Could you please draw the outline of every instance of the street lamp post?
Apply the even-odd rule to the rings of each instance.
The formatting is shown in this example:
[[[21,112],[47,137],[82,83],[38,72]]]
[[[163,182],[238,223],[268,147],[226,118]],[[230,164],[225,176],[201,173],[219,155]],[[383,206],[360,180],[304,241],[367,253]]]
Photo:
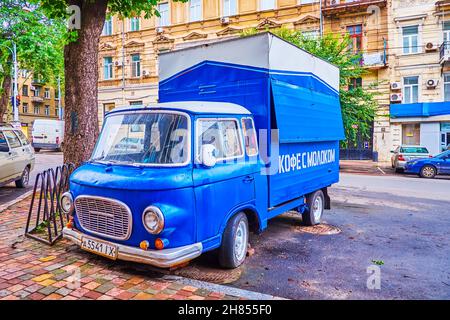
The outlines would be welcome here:
[[[14,76],[13,95],[13,121],[16,123],[20,122],[19,121],[19,115],[17,103],[18,89],[18,71],[17,54],[17,50],[15,42],[13,42],[13,48],[10,48],[10,47],[3,44],[1,45],[7,48],[12,53],[13,59],[13,70]]]

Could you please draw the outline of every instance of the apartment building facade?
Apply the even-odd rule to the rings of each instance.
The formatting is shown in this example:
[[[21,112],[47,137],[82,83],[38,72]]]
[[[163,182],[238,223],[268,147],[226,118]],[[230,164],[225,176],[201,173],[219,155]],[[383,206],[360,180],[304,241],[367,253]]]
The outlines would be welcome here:
[[[391,45],[389,54],[392,62],[391,77],[391,94],[390,117],[393,148],[402,144],[425,145],[431,153],[436,154],[447,148],[450,143],[450,1],[422,0],[406,0],[404,1],[392,1],[392,5],[389,11],[389,41]]]
[[[18,91],[20,103],[19,104],[19,120],[22,126],[22,131],[29,137],[31,137],[32,128],[34,120],[39,119],[59,119],[60,110],[59,109],[58,100],[60,99],[58,89],[53,87],[41,80],[35,77],[27,70],[20,70],[18,77]],[[4,122],[9,122],[13,120],[13,115],[12,110],[8,110],[5,116]],[[63,106],[65,101],[61,100],[61,109]]]
[[[161,17],[121,19],[116,16],[108,17],[105,24],[99,50],[99,120],[101,124],[105,113],[120,105],[144,104],[157,102],[158,96],[158,55],[162,52],[234,37],[239,37],[244,30],[252,28],[262,31],[276,29],[281,27],[300,30],[305,34],[312,37],[320,35],[320,31],[339,35],[350,34],[352,41],[352,49],[363,54],[362,62],[368,72],[360,79],[354,79],[349,86],[368,86],[373,83],[381,83],[374,89],[383,93],[377,96],[380,107],[374,127],[374,135],[369,139],[362,139],[356,151],[364,153],[371,157],[373,149],[387,159],[389,155],[390,142],[388,136],[390,125],[389,110],[389,65],[387,51],[387,0],[223,0],[192,0],[185,3],[166,1],[160,1],[158,7]]]

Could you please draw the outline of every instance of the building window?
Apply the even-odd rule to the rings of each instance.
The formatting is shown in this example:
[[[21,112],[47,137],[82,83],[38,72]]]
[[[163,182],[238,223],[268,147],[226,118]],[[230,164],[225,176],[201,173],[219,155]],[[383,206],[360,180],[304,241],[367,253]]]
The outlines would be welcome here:
[[[355,25],[351,26],[348,26],[347,29],[350,39],[350,43],[349,50],[353,52],[353,53],[357,53],[361,52],[362,48],[362,25]]]
[[[50,99],[50,90],[49,88],[45,88],[44,94],[44,98],[46,99]]]
[[[276,5],[276,0],[260,0],[260,11],[267,10],[275,9]]]
[[[348,89],[349,91],[357,88],[362,87],[362,78],[351,78],[348,85]]]
[[[319,38],[320,32],[319,30],[310,30],[306,31],[302,31],[302,36],[308,39],[314,40]]]
[[[405,54],[418,53],[419,51],[419,36],[418,31],[419,27],[417,25],[415,26],[402,27],[403,49],[403,53]]]
[[[132,77],[140,77],[141,75],[140,64],[140,54],[133,54],[132,56],[131,54],[132,62]]]
[[[403,102],[406,103],[416,103],[418,102],[419,90],[419,77],[417,76],[413,76],[411,77],[406,77],[404,78],[403,89]]]
[[[444,73],[444,101],[450,101],[450,73],[446,73],[445,75]]]
[[[23,108],[22,106],[23,110],[23,113],[28,113],[28,103],[23,103]]]
[[[35,87],[34,90],[33,96],[38,97],[40,96],[40,87]]]
[[[190,0],[189,5],[189,11],[190,21],[198,21],[202,19],[202,0]]]
[[[105,18],[104,28],[103,26],[102,36],[103,35],[105,36],[112,35],[112,16]]]
[[[104,78],[105,80],[112,79],[113,77],[113,68],[112,57],[104,57],[103,61],[104,67],[103,65],[104,73]]]
[[[55,116],[58,117],[59,117],[59,108],[57,107],[55,107]]]
[[[237,0],[223,0],[223,15],[224,17],[236,15],[237,13]]]
[[[50,114],[50,109],[49,105],[45,105],[45,107],[44,111],[46,116],[49,116]]]
[[[420,124],[403,124],[402,127],[402,144],[407,145],[420,145]]]
[[[58,100],[59,98],[59,91],[57,90],[55,90],[55,100]]]
[[[446,49],[450,48],[450,21],[445,21],[443,24],[443,38],[445,49]]]
[[[130,31],[139,31],[140,29],[140,18],[138,17],[134,17],[130,19]]]
[[[158,11],[160,15],[159,20],[159,26],[163,27],[166,26],[170,25],[170,20],[169,3],[167,2],[165,3],[160,3],[158,6]]]
[[[36,115],[40,114],[40,107],[38,106],[34,106],[34,114],[38,114]]]
[[[24,96],[28,96],[28,85],[23,85],[22,90],[22,95]]]
[[[141,101],[130,101],[130,106],[142,106],[143,104],[143,102]]]

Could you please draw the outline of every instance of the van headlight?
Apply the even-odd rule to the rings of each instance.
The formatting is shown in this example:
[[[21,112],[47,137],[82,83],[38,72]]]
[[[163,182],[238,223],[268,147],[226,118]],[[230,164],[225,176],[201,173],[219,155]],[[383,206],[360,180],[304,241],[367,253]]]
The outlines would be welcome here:
[[[66,192],[61,196],[60,201],[60,206],[62,211],[66,214],[70,214],[73,210],[73,198],[70,192]]]
[[[150,206],[144,210],[143,217],[143,224],[145,228],[149,233],[154,234],[158,234],[163,230],[164,226],[164,217],[161,211],[158,207],[154,206]]]

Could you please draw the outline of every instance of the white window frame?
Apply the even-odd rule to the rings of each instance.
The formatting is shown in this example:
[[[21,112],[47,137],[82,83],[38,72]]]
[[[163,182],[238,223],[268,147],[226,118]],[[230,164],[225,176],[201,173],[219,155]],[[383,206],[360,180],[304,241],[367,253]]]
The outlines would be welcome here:
[[[422,53],[422,47],[421,30],[422,32],[421,24],[418,23],[414,24],[402,25],[400,28],[401,32],[400,33],[401,53],[403,55],[409,55],[418,54]],[[410,50],[413,50],[412,43],[412,35],[407,36],[404,36],[403,32],[404,28],[408,28],[409,27],[417,27],[417,52],[413,52]],[[404,37],[408,37],[409,39],[410,46],[407,48],[409,48],[409,52],[405,52],[404,41]]]
[[[201,21],[203,18],[203,5],[202,0],[190,0],[188,4],[189,15],[189,20],[190,22],[194,22]],[[199,10],[198,17],[197,16],[193,16],[193,10]]]
[[[140,25],[140,17],[131,17],[133,18],[129,18],[129,31],[132,32],[136,32],[141,30]],[[136,27],[137,22],[137,29],[133,28]]]
[[[113,61],[112,57],[103,57],[103,79],[105,80],[109,80],[113,79]],[[107,64],[106,65],[105,59],[107,58],[111,58],[111,62]],[[107,78],[106,74],[106,66],[109,66],[108,71],[109,69],[109,74]]]
[[[50,116],[50,107],[49,105],[45,105],[44,108],[44,115],[46,116]]]
[[[139,53],[135,53],[131,55],[131,75],[133,78],[137,78],[141,77],[142,72],[141,71],[141,56]],[[133,57],[134,57],[138,55],[139,59],[138,61],[133,61]]]
[[[46,99],[50,99],[51,97],[50,89],[49,88],[45,88],[44,91],[44,98]]]
[[[407,104],[415,103],[419,103],[421,100],[421,86],[420,88],[421,81],[421,77],[417,75],[408,75],[402,77],[402,93],[403,99],[402,103]],[[418,88],[417,101],[415,102],[412,101],[406,102],[406,98],[405,89],[406,87],[410,87],[411,89],[411,98],[412,96],[412,92],[413,92],[412,88],[417,85],[405,85],[405,78],[411,78],[413,77],[417,77],[418,81],[417,86]]]
[[[277,0],[260,0],[258,1],[259,11],[261,11],[273,10],[277,9]],[[270,5],[265,3],[270,1],[271,2],[273,2]],[[263,7],[266,5],[268,5],[267,7]]]
[[[170,26],[171,22],[171,13],[170,2],[165,2],[158,4],[158,11],[161,15],[161,11],[160,9],[161,5],[167,5],[167,11],[165,11],[167,14],[167,21],[168,22],[164,23],[162,15],[160,16],[162,17],[157,18],[157,26],[162,27]]]
[[[39,115],[40,113],[40,106],[36,105],[34,105],[33,112],[33,114]],[[36,111],[37,109],[37,113]]]
[[[28,110],[29,104],[27,103],[23,103],[22,106],[22,110],[24,114],[28,114],[29,112],[29,108]]]
[[[222,17],[229,17],[237,15],[239,11],[239,2],[238,0],[223,0],[221,1],[222,5]],[[234,3],[235,10],[233,13],[231,10],[231,2],[233,1]],[[226,6],[225,1],[228,1],[228,8],[227,8],[227,4]],[[229,12],[226,12],[226,8],[228,11]]]
[[[200,123],[206,121],[233,121],[236,123],[236,127],[238,131],[241,148],[241,154],[236,156],[229,157],[223,158],[216,158],[216,162],[222,161],[226,161],[244,158],[246,152],[245,149],[245,144],[243,140],[243,136],[242,127],[240,122],[237,118],[229,117],[224,117],[216,118],[212,117],[210,118],[206,117],[204,118],[197,118],[195,126],[195,156],[194,163],[198,164],[201,157],[198,152],[202,152],[198,145],[199,141],[200,127]]]
[[[445,99],[445,85],[448,84],[449,86],[449,97],[450,95],[450,72],[444,72],[442,77],[442,81],[443,85],[442,86],[442,101],[445,102],[450,101],[450,99],[448,100]],[[449,76],[449,80],[447,83],[445,80],[445,76],[447,75]]]
[[[105,22],[102,31],[102,36],[108,36],[113,34],[113,16],[110,16],[109,19],[107,18],[106,17]],[[110,33],[104,32],[108,29],[106,27],[109,22],[110,26]]]

